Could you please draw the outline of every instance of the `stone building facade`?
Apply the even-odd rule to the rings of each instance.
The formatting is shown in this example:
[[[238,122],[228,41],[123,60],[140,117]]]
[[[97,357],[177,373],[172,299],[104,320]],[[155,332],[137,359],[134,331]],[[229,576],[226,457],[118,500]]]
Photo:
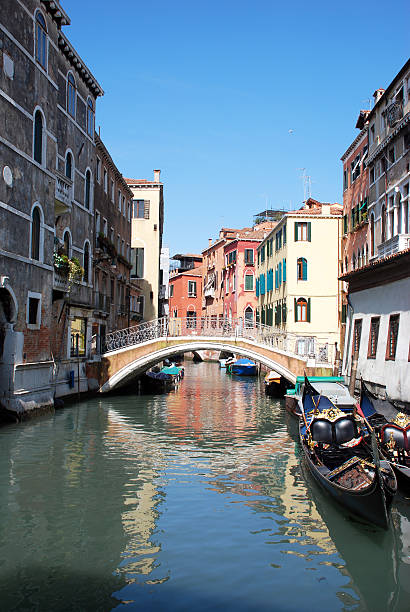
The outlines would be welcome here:
[[[94,195],[95,244],[94,249],[94,312],[93,337],[97,354],[103,344],[105,335],[115,329],[128,327],[134,312],[132,308],[139,293],[138,287],[130,282],[131,256],[131,207],[132,193],[99,136],[95,136],[96,145]]]
[[[93,163],[95,154],[94,121],[96,98],[104,92],[61,30],[71,22],[58,2],[31,0],[4,0],[1,13],[0,48],[0,150],[1,168],[0,191],[0,233],[1,239],[0,262],[0,374],[2,407],[15,413],[23,413],[53,405],[54,396],[70,391],[72,364],[66,365],[72,352],[72,332],[77,333],[77,321],[81,319],[82,344],[87,352],[91,339],[91,323],[86,322],[92,313],[92,278],[80,269],[91,270],[91,244],[93,232]],[[83,367],[82,385],[88,386]]]

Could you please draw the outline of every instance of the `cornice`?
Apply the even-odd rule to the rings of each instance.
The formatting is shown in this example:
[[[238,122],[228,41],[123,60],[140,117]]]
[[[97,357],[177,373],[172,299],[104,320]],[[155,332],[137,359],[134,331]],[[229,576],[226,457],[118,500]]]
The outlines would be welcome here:
[[[61,51],[65,56],[94,94],[96,98],[105,94],[103,90],[84,62],[64,34],[60,31],[58,34],[58,45]]]

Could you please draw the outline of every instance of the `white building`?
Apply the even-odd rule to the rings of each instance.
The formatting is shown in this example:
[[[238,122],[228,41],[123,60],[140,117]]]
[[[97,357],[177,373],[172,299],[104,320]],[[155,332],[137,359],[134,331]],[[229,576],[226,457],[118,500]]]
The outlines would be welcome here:
[[[374,392],[381,397],[387,397],[410,406],[410,226],[409,222],[410,146],[410,61],[408,61],[385,90],[380,89],[375,92],[375,105],[368,117],[368,134],[369,148],[366,164],[369,169],[369,265],[344,275],[341,279],[349,283],[348,294],[349,304],[343,363],[343,373],[352,384],[351,378],[363,379]]]

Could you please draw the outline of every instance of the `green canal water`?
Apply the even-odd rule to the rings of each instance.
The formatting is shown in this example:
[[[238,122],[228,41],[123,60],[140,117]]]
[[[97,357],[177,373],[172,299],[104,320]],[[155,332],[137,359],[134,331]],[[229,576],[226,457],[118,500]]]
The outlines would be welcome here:
[[[51,416],[0,430],[0,610],[66,610],[263,611],[267,610],[290,611],[409,611],[410,605],[410,503],[399,496],[393,508],[391,529],[386,533],[352,520],[325,498],[301,465],[295,424],[286,413],[283,400],[266,399],[259,379],[229,377],[215,363],[186,364],[186,376],[178,391],[165,395],[127,395],[105,396],[69,406]]]

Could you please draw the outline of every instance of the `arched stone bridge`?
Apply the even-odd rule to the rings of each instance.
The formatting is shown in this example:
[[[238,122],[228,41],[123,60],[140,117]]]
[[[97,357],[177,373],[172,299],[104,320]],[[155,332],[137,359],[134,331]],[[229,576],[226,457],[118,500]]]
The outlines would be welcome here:
[[[194,351],[207,350],[224,351],[250,358],[274,370],[292,383],[305,372],[309,375],[332,375],[334,370],[334,346],[324,343],[320,344],[315,337],[300,337],[276,331],[271,327],[258,324],[243,327],[242,320],[216,322],[205,318],[197,320],[177,318],[172,319],[164,318],[107,334],[105,341],[105,347],[98,374],[100,392],[107,392],[124,385],[157,363],[178,354]]]

